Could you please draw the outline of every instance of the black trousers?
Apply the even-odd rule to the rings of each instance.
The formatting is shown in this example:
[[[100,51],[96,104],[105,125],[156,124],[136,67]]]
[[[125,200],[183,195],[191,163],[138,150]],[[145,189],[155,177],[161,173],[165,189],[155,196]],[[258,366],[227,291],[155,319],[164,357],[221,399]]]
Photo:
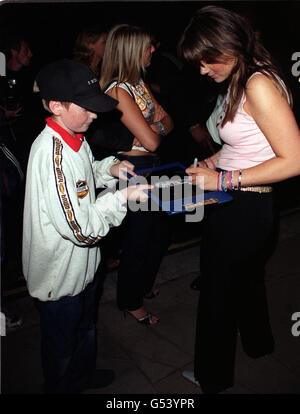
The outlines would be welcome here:
[[[166,213],[158,211],[138,211],[134,212],[129,210],[123,224],[123,232],[122,251],[118,273],[117,288],[117,303],[120,310],[135,310],[140,308],[143,304],[143,298],[146,293],[151,292],[162,258],[168,247],[169,241],[169,218]],[[135,171],[154,167],[159,165],[159,161],[157,157],[149,156],[133,156],[127,157],[121,155],[119,158],[128,160],[135,165]]]
[[[41,336],[41,351],[43,372],[45,381],[44,386],[45,393],[58,394],[64,394],[77,393],[85,389],[88,385],[91,377],[95,371],[96,359],[96,329],[95,325],[96,315],[96,304],[98,281],[96,276],[94,281],[87,286],[84,291],[75,296],[67,296],[55,301],[49,301],[43,302],[35,299],[35,304],[40,314]]]
[[[198,310],[195,347],[195,375],[204,393],[217,393],[234,385],[235,354],[236,348],[237,334],[239,330],[243,348],[248,356],[256,358],[272,352],[274,343],[269,322],[268,310],[264,282],[264,266],[274,244],[276,223],[274,213],[272,193],[232,192],[234,198],[232,202],[223,205],[212,207],[204,225],[201,247],[200,264],[202,276]]]

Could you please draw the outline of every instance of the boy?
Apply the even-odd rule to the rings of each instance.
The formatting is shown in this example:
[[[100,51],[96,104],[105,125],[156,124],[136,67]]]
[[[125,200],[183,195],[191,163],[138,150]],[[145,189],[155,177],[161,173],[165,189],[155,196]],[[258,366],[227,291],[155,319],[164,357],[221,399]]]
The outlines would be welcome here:
[[[113,381],[114,373],[110,370],[95,370],[96,351],[94,318],[96,310],[95,295],[98,279],[94,278],[100,259],[100,253],[97,242],[108,233],[110,227],[120,225],[126,214],[126,203],[127,199],[144,201],[147,197],[144,192],[145,186],[135,186],[95,197],[95,186],[112,186],[117,182],[113,176],[124,178],[127,171],[133,175],[133,165],[127,162],[120,163],[112,157],[95,162],[90,149],[82,134],[93,120],[97,118],[96,112],[105,112],[114,108],[117,102],[102,93],[95,75],[86,65],[70,60],[64,59],[47,65],[37,76],[36,83],[44,103],[53,115],[46,120],[47,125],[34,142],[31,149],[28,166],[25,199],[23,237],[23,269],[30,295],[34,297],[41,319],[41,350],[46,393],[77,393],[89,388],[96,388],[107,385]]]

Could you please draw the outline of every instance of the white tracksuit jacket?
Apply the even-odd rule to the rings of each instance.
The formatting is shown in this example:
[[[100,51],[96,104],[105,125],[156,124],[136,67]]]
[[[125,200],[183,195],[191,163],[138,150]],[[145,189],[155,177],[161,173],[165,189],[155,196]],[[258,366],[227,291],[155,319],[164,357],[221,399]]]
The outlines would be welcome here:
[[[126,214],[127,208],[126,199],[120,191],[111,192],[107,191],[95,198],[95,187],[114,187],[117,181],[109,173],[109,169],[113,163],[114,157],[108,157],[101,161],[95,161],[88,144],[84,139],[77,152],[63,140],[60,134],[47,125],[34,142],[31,149],[28,165],[25,197],[23,235],[23,271],[30,295],[43,301],[57,300],[65,296],[73,296],[79,293],[93,280],[95,272],[100,262],[100,250],[97,242],[108,233],[110,227],[120,225]]]

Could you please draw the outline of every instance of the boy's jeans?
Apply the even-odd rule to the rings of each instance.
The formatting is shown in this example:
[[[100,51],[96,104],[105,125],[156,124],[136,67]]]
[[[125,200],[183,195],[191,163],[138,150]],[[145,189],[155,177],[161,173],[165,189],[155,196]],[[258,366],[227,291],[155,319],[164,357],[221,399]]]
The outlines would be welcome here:
[[[68,296],[55,301],[51,301],[43,302],[36,299],[36,306],[40,313],[41,335],[41,347],[42,363],[45,380],[45,392],[54,394],[71,393],[77,393],[87,388],[91,376],[95,370],[96,352],[96,339],[95,330],[96,308],[96,294],[98,283],[97,276],[94,281],[86,287],[84,291],[75,296]]]

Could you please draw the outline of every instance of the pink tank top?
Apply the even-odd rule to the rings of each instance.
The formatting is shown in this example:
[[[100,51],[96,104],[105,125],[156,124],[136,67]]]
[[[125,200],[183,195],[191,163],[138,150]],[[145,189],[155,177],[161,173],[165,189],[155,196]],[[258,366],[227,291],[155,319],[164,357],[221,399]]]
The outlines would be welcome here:
[[[242,97],[236,114],[232,122],[228,121],[223,127],[219,126],[218,128],[220,137],[224,143],[221,150],[219,158],[217,163],[217,167],[224,170],[233,170],[253,167],[276,156],[275,155],[268,141],[252,117],[245,112],[243,108],[246,99],[245,92]],[[253,76],[261,73],[256,71],[249,79]],[[222,118],[222,113],[220,115]]]

